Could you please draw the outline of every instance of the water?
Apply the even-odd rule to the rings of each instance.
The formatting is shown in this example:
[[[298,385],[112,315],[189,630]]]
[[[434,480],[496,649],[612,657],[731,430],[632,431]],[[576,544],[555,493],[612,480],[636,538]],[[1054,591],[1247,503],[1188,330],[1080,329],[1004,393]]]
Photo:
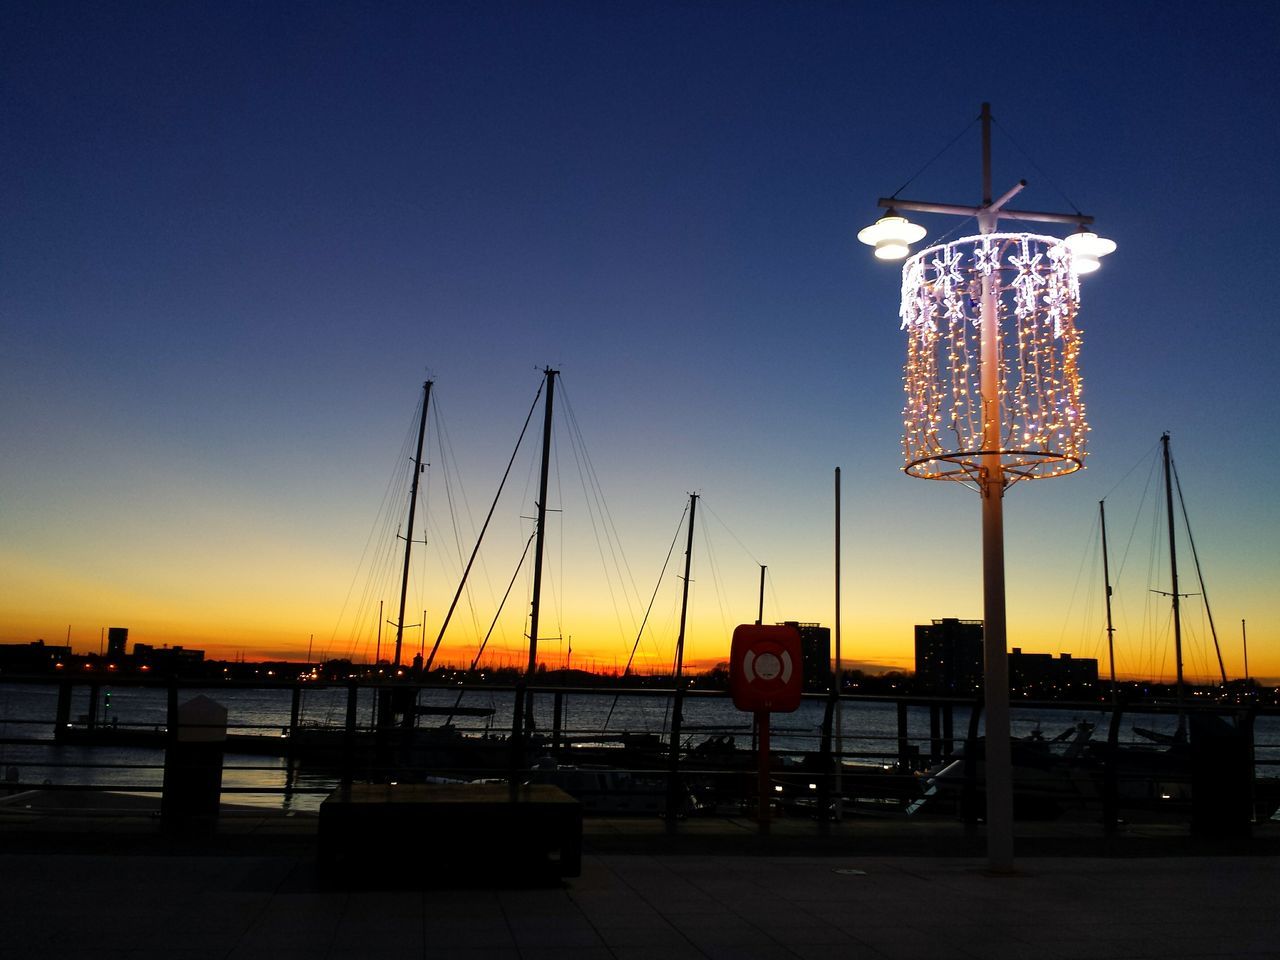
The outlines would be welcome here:
[[[163,780],[163,750],[149,748],[76,746],[52,742],[58,692],[56,685],[0,683],[0,771],[26,785],[89,786],[158,792]],[[224,803],[313,811],[336,784],[334,777],[289,769],[285,758],[227,753],[223,774]],[[566,694],[562,725],[567,737],[588,742],[626,733],[651,733],[665,739],[670,731],[670,697],[608,690]],[[278,737],[289,727],[291,690],[215,687],[181,690],[180,703],[204,693],[228,709],[228,733]],[[846,701],[843,706],[843,751],[856,762],[890,764],[898,759],[897,705],[880,701]],[[128,729],[163,731],[167,712],[166,690],[155,688],[103,686],[100,692],[98,723]],[[732,737],[740,749],[751,745],[751,716],[736,710],[726,695],[692,695],[685,697],[683,731],[687,743],[696,744],[712,736]],[[1102,710],[1015,707],[1010,720],[1015,737],[1026,737],[1038,729],[1048,740],[1082,720],[1096,724],[1095,739],[1105,738],[1110,715]],[[795,713],[772,715],[771,744],[776,752],[797,754],[819,750],[824,703],[806,699]],[[512,722],[513,694],[506,690],[472,689],[462,696],[462,706],[493,709],[492,717],[457,716],[453,725],[464,733],[506,735]],[[346,718],[347,688],[318,686],[303,688],[301,723],[340,728]],[[1255,728],[1259,776],[1280,776],[1280,716],[1258,716]],[[1133,724],[1171,734],[1177,721],[1172,714],[1126,714],[1122,738],[1130,741]],[[910,745],[928,753],[929,710],[908,707]],[[553,728],[553,696],[541,692],[534,697],[535,723],[542,732]],[[451,707],[459,697],[456,689],[424,689],[418,702],[435,707]],[[357,724],[367,729],[373,718],[373,689],[358,689]],[[89,712],[88,686],[76,687],[70,713],[74,722]],[[968,730],[968,710],[955,707],[953,734],[960,741]],[[423,724],[441,722],[431,716]]]

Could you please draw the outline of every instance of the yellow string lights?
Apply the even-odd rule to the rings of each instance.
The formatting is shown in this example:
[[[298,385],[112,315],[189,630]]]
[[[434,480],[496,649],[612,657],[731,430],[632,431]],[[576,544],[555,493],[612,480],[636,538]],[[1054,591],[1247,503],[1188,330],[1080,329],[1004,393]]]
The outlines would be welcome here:
[[[1073,250],[1059,238],[1021,233],[993,233],[961,239],[924,250],[904,262],[900,316],[909,341],[903,379],[905,393],[903,445],[907,474],[928,479],[975,481],[985,455],[999,454],[1007,482],[1068,474],[1082,467],[1088,431],[1078,362],[1081,336],[1075,324],[1080,291]],[[998,425],[990,433],[999,440],[993,449],[984,444],[982,380],[982,334],[984,289],[995,320],[998,409]]]

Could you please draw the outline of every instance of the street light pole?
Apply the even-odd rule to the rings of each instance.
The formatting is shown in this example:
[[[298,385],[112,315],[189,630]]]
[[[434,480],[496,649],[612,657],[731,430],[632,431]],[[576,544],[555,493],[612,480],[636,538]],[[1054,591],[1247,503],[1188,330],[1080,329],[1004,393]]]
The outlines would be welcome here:
[[[980,373],[983,453],[979,476],[982,511],[984,690],[986,769],[986,813],[989,867],[997,871],[1010,871],[1013,867],[1013,801],[1011,761],[1003,521],[1004,478],[1001,454],[999,324],[993,275],[987,274],[982,281],[980,340],[981,369]],[[991,212],[978,218],[982,235],[994,232],[999,211],[991,208],[990,104],[982,103],[983,206]]]
[[[1079,334],[1074,325],[1079,275],[1093,271],[1116,245],[1085,230],[1094,220],[1087,215],[1008,210],[1005,205],[1027,185],[1024,179],[993,200],[991,165],[991,111],[985,102],[980,115],[982,138],[982,205],[971,207],[889,197],[877,201],[888,212],[858,235],[882,259],[903,259],[927,231],[902,217],[900,210],[959,215],[976,219],[980,235],[939,244],[911,257],[903,269],[902,326],[908,333],[904,448],[907,474],[924,478],[965,481],[977,487],[982,503],[982,534],[986,814],[989,867],[996,872],[1011,872],[1014,858],[1013,803],[1003,529],[1004,488],[1017,480],[1058,476],[1080,468],[1087,434],[1078,365]],[[1081,231],[1068,239],[997,231],[1000,218],[1074,224]]]

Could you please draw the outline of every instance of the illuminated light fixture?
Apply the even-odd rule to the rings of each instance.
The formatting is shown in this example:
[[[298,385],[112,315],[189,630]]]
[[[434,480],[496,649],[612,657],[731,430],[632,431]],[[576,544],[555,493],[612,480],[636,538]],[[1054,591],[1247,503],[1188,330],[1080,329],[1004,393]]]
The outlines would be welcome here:
[[[1083,230],[1066,238],[1063,243],[1070,250],[1077,274],[1087,274],[1096,271],[1100,265],[1100,258],[1114,252],[1117,246],[1115,242]]]
[[[1081,335],[1076,323],[1081,274],[1093,272],[1116,245],[1084,229],[1094,219],[1080,214],[1011,210],[1005,205],[1028,184],[1024,179],[994,200],[991,189],[991,110],[987,102],[981,108],[983,202],[977,206],[883,198],[878,202],[914,212],[960,216],[976,220],[979,234],[936,245],[910,257],[907,246],[925,234],[889,209],[886,217],[857,235],[882,259],[904,259],[899,316],[908,341],[904,371],[903,446],[906,473],[916,477],[969,483],[981,492],[987,849],[990,868],[996,873],[1012,873],[1014,860],[1013,795],[1006,612],[1003,500],[1006,488],[1015,481],[1065,475],[1082,468],[1088,430],[1080,369]],[[1000,232],[1000,218],[1080,226],[1080,234],[1065,240],[1053,236]]]
[[[861,230],[857,235],[859,241],[875,248],[874,254],[879,260],[900,260],[908,256],[910,252],[909,245],[923,239],[927,232],[925,228],[906,219],[890,208],[885,215],[875,223]]]
[[[1063,253],[1060,239],[1027,233],[990,233],[958,239],[922,250],[904,263],[900,323],[907,335],[907,360],[904,367],[903,448],[906,474],[919,478],[980,483],[983,470],[999,463],[1003,483],[1069,474],[1083,467],[1089,430],[1079,358],[1083,339],[1076,323],[1080,288],[1073,274],[1074,258]],[[987,394],[998,398],[1000,420],[988,423],[983,414]],[[985,334],[998,343],[991,368],[983,362]],[[986,293],[977,300],[968,294],[975,289]]]

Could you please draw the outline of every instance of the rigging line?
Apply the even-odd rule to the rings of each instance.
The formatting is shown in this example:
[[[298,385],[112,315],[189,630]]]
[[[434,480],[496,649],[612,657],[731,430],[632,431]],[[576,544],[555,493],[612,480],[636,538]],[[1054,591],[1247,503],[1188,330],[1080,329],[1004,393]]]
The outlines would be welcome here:
[[[1113,645],[1109,648],[1105,610],[1105,605],[1099,605],[1086,599],[1083,603],[1085,610],[1082,631],[1082,637],[1094,636],[1094,642],[1090,654],[1102,664],[1115,655],[1111,652]],[[1088,598],[1098,582],[1104,582],[1104,587],[1114,592],[1114,586],[1105,583],[1106,579],[1102,573],[1108,568],[1101,556],[1100,529],[1090,541],[1096,548],[1091,556],[1084,582],[1093,586],[1084,588],[1084,596]],[[1114,614],[1113,613],[1112,638],[1121,631],[1114,626]]]
[[[373,610],[374,596],[392,593],[396,564],[396,543],[399,533],[399,526],[395,524],[396,518],[388,511],[384,516],[374,555],[376,559],[367,567],[366,578],[356,613],[359,629],[367,629]],[[403,482],[396,491],[396,502],[402,501],[407,487]],[[375,628],[380,621],[380,617],[374,620]]]
[[[624,677],[628,676],[655,601],[684,524],[684,520],[688,513],[688,506],[687,501],[678,524],[666,557],[637,635],[623,672]],[[618,701],[618,695],[616,694],[601,728],[602,732],[606,729],[611,718]]]
[[[931,237],[926,241],[925,248],[941,245],[946,243],[953,237],[959,234],[970,223],[977,223],[977,216],[970,216],[960,220],[947,232],[939,235],[935,235]],[[975,483],[972,488],[977,489],[977,485]]]
[[[1148,498],[1158,467],[1157,459],[1154,455],[1157,447],[1153,446],[1148,452],[1149,473],[1140,498],[1138,507],[1134,514],[1134,522],[1130,529],[1129,537],[1127,541],[1116,572],[1116,583],[1122,578],[1129,552],[1136,534],[1137,526]],[[1137,463],[1129,470],[1130,474],[1136,469]]]
[[[628,615],[634,624],[634,612],[631,608],[630,599],[625,593],[625,587],[617,561],[617,551],[613,549],[613,543],[609,538],[607,528],[604,532],[605,541],[609,544],[610,557],[606,557],[606,552],[601,537],[601,527],[605,525],[602,511],[599,524],[596,515],[600,508],[598,498],[592,497],[597,493],[591,487],[584,471],[585,448],[581,446],[582,437],[571,425],[569,432],[570,446],[586,498],[588,518],[598,554],[604,569],[606,585],[620,635],[626,632],[609,565],[609,559],[613,560],[614,568],[617,573],[628,609]]]
[[[701,531],[703,538],[703,544],[711,574],[711,578],[717,601],[717,605],[720,612],[721,626],[726,635],[729,631],[729,618],[726,606],[727,598],[722,575],[713,550],[709,531],[706,525],[702,525]]]
[[[775,618],[782,607],[777,597],[774,579],[772,572],[766,567],[766,579],[768,594],[772,603],[775,614]]]
[[[678,636],[678,626],[682,601],[680,591],[673,591],[670,601],[666,608],[666,617],[661,634],[674,638]],[[648,632],[648,643],[652,650],[651,661],[653,665],[662,665],[661,645],[655,635],[658,631],[651,628]],[[677,579],[683,579],[677,574]]]
[[[607,538],[616,546],[616,553],[621,555],[621,565],[615,557],[615,565],[618,569],[620,579],[624,569],[626,573],[626,581],[630,583],[631,595],[626,596],[629,612],[634,620],[634,614],[631,610],[632,594],[638,603],[642,597],[622,546],[622,541],[598,475],[576,416],[576,411],[565,393],[565,408],[574,432],[578,437],[587,472],[595,496],[599,503],[599,507]]]
[[[1157,631],[1163,627],[1166,621],[1157,618],[1157,595],[1150,591],[1150,586],[1157,583],[1155,571],[1158,565],[1163,571],[1164,565],[1160,563],[1162,538],[1161,533],[1161,517],[1158,503],[1153,501],[1151,511],[1148,558],[1147,586],[1144,626],[1151,644],[1150,663],[1153,671],[1160,654],[1160,677],[1164,676],[1164,663],[1167,657],[1168,644],[1164,636],[1160,636]],[[1172,620],[1172,611],[1164,607],[1170,625]]]
[[[1031,156],[1012,136],[1008,130],[992,116],[992,122],[1010,142],[1045,180],[1077,214],[1081,214],[1080,208],[1075,204],[1049,175],[1036,162]]]
[[[449,508],[450,525],[453,534],[454,546],[460,566],[464,553],[461,530],[459,524],[459,512],[455,505],[454,498],[455,485],[468,521],[471,521],[469,504],[466,498],[465,487],[457,470],[455,461],[451,458],[444,465],[446,496]],[[479,633],[479,621],[475,607],[473,594],[468,581],[465,589],[467,605],[474,629]],[[438,441],[442,459],[445,457],[443,441],[447,436]],[[447,469],[451,462],[454,467],[453,474]],[[470,528],[474,531],[474,523]]]
[[[450,489],[456,489],[462,505],[462,514],[465,519],[467,532],[474,536],[475,526],[465,484],[459,471],[457,458],[453,453],[452,439],[442,418],[437,425],[437,436],[447,482],[452,485]],[[481,630],[479,617],[475,607],[474,592],[469,581],[466,590],[466,598],[473,629],[478,636]],[[457,513],[450,514],[453,521],[457,568],[462,569],[464,556]],[[496,603],[496,598],[485,562],[481,556],[480,566],[490,601]],[[438,404],[434,408],[437,412],[441,409]]]
[[[474,532],[475,525],[467,493],[466,485],[462,483],[450,433],[444,420],[441,405],[437,402],[433,406],[436,422],[437,444],[442,460],[442,466],[447,476],[451,473],[457,485],[459,497],[462,503],[463,513],[469,532]],[[463,554],[460,542],[456,548],[460,562]]]
[[[1068,606],[1067,614],[1064,618],[1059,637],[1060,647],[1065,639],[1072,609],[1075,605],[1080,592],[1081,583],[1084,578],[1084,570],[1094,552],[1094,547],[1098,534],[1098,526],[1094,524],[1090,538],[1081,557]]]
[[[429,577],[429,561],[426,547],[433,541],[429,534],[431,525],[432,481],[436,472],[432,468],[433,464],[430,454],[430,443],[426,451],[428,459],[422,464],[422,474],[419,485],[419,499],[422,512],[421,542],[422,548],[414,562],[417,574],[416,585],[417,593],[425,609]],[[440,445],[438,432],[440,423],[439,406],[438,402],[430,405],[437,431],[435,438],[442,468],[446,463],[443,449]],[[421,636],[425,637],[426,619],[424,612]]]
[[[453,485],[446,468],[444,476],[445,497],[449,512],[450,529],[453,535],[453,545],[459,560],[464,554],[464,550],[461,537],[461,532],[458,522],[458,512],[455,506]]]
[[[363,603],[371,605],[373,595],[391,593],[397,561],[396,552],[396,542],[400,536],[400,522],[396,515],[388,511],[384,516],[382,528],[379,535],[377,559],[370,565]],[[407,480],[402,480],[396,490],[395,501],[399,502],[403,500],[408,488]]]
[[[708,506],[704,499],[703,507],[713,518],[717,520],[721,525],[757,566],[763,565],[719,516],[715,511]]]
[[[542,382],[532,403],[514,449],[496,493],[469,560],[463,573],[462,579],[450,605],[432,649],[430,656],[424,664],[424,671],[429,670],[433,662],[460,596],[466,584],[468,576],[495,510],[505,484],[535,410],[542,391]]]
[[[413,459],[423,396],[415,406],[406,429],[392,472],[389,490],[390,497],[384,501],[379,514],[380,525],[377,547],[366,573],[366,580],[359,610],[362,614],[359,621],[367,624],[368,616],[372,611],[372,596],[376,593],[388,593],[391,589],[393,572],[397,563],[395,545],[400,533],[404,507],[412,477],[412,470],[407,471],[400,465]]]
[[[896,190],[890,195],[890,199],[894,199],[927,169],[952,147],[980,120],[980,115],[970,121],[932,158]]]
[[[591,525],[607,584],[619,635],[624,638],[636,626],[638,608],[643,608],[644,601],[622,544],[622,539],[600,479],[572,404],[566,400],[566,411],[571,426],[570,437],[576,439],[575,456],[580,457],[579,468],[580,476],[584,477],[584,489],[588,490],[590,503],[594,508]],[[622,604],[618,603],[617,595],[622,594]],[[613,577],[617,577],[617,588],[614,588]],[[626,617],[621,611],[624,604],[626,608]],[[596,528],[596,514],[600,525]]]
[[[375,534],[385,531],[385,527],[388,522],[389,506],[393,494],[403,489],[402,483],[398,484],[400,477],[400,470],[398,466],[389,475],[383,495],[367,538],[330,637],[330,645],[333,645],[350,602],[352,592],[364,566],[366,559],[370,554],[370,545],[374,540]],[[410,435],[406,435],[400,453],[395,462],[398,465],[411,447],[416,429],[419,408],[415,407],[410,423]],[[360,607],[355,616],[359,617]],[[369,585],[366,579],[366,590]],[[353,625],[353,629],[361,629]]]
[[[1202,599],[1214,645],[1223,685],[1227,684],[1227,677],[1220,647],[1217,636],[1205,583],[1193,535],[1191,530],[1180,481],[1175,462],[1171,456],[1171,467],[1187,534],[1201,590]]]
[[[620,633],[623,628],[621,613],[607,559],[601,537],[600,527],[603,523],[598,524],[596,517],[597,505],[593,504],[592,493],[587,478],[584,474],[583,464],[572,428],[569,432],[570,447],[581,484],[586,495],[586,511],[597,552],[604,569],[606,586]]]
[[[474,674],[513,587],[527,558],[529,550],[535,539],[535,534],[531,534],[526,543],[520,559],[495,613],[488,630],[483,638],[471,663],[470,672]],[[454,706],[455,711],[461,703],[465,693],[465,688],[459,691]],[[451,712],[445,720],[446,726],[453,716]]]
[[[555,583],[550,584],[552,592],[552,607],[555,616],[557,636],[563,637],[565,633],[563,626],[563,611],[565,582],[564,577],[565,526],[561,515],[561,532],[557,539],[557,559],[559,590],[557,592]],[[565,502],[563,493],[563,474],[560,461],[561,445],[554,442],[556,434],[553,429],[552,438],[552,453],[553,457],[557,499],[562,514]]]
[[[571,444],[588,505],[588,512],[609,591],[620,635],[625,636],[629,631],[623,621],[609,569],[611,561],[631,626],[636,623],[636,608],[642,601],[611,512],[574,409],[566,393],[564,405]],[[599,531],[603,531],[603,542],[608,548],[607,559]],[[597,529],[597,513],[599,517],[599,525]]]
[[[1129,469],[1113,486],[1101,499],[1105,500],[1120,487],[1140,465],[1148,460],[1159,447],[1159,442],[1157,441],[1135,460]]]

